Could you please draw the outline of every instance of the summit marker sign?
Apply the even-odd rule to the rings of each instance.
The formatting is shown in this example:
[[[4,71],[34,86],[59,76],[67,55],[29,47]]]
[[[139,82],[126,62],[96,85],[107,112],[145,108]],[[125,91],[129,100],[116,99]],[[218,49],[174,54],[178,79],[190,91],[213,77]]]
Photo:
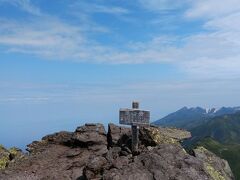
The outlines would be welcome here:
[[[131,125],[132,131],[132,151],[135,152],[137,151],[138,147],[138,126],[149,126],[150,116],[150,111],[142,110],[139,109],[139,103],[137,102],[133,102],[132,105],[132,109],[130,109],[124,108],[126,109],[121,108],[119,112],[119,123],[122,124],[127,125]]]

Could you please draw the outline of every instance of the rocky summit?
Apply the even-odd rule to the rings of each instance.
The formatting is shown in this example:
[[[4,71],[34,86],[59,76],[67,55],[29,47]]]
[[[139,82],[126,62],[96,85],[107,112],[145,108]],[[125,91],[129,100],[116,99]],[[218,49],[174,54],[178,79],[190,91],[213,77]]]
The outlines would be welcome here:
[[[221,159],[203,147],[199,147],[188,153],[184,150],[180,143],[183,140],[191,137],[190,133],[184,130],[173,128],[163,128],[151,126],[149,127],[141,127],[139,130],[139,151],[132,153],[131,148],[131,130],[130,128],[109,124],[107,134],[102,124],[86,124],[83,126],[79,127],[73,132],[66,132],[64,131],[43,137],[41,141],[35,141],[28,145],[27,154],[22,153],[18,148],[8,150],[0,146],[0,180],[7,180],[78,180],[93,179],[97,180],[101,179],[110,180],[202,180],[227,180],[234,179],[233,175],[227,161]]]

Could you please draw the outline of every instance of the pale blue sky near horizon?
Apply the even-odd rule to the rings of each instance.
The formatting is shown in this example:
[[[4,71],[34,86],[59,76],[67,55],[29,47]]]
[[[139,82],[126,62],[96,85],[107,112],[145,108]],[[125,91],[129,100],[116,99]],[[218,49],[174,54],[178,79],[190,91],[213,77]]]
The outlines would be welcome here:
[[[240,106],[240,25],[240,1],[236,0],[180,0],[137,0],[133,1],[115,0],[104,1],[100,0],[0,0],[0,143],[8,147],[17,146],[22,148],[34,140],[38,140],[44,135],[62,130],[72,130],[86,122],[100,122],[106,125],[109,122],[118,123],[118,110],[122,107],[131,107],[131,100],[140,100],[140,106],[151,111],[151,121],[156,120],[184,106],[192,107],[199,106],[205,107]]]

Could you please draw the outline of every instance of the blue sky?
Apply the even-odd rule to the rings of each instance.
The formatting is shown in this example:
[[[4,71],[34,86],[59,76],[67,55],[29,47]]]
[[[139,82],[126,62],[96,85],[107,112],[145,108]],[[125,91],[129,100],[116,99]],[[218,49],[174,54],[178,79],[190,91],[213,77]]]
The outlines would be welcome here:
[[[240,0],[234,0],[137,0],[133,1],[115,0],[51,0],[0,0],[0,143],[9,146],[16,145],[22,147],[33,140],[38,139],[45,134],[61,130],[74,130],[76,126],[81,125],[87,122],[118,123],[118,111],[120,107],[130,107],[132,100],[140,100],[142,108],[150,110],[152,121],[157,119],[184,106],[200,106],[207,107],[238,106],[240,99],[240,69]]]

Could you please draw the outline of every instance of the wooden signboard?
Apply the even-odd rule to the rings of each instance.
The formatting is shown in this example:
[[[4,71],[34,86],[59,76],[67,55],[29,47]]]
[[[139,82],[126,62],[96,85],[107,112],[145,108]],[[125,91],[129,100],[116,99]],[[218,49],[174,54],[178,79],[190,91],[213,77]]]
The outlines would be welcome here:
[[[119,118],[119,122],[120,124],[131,125],[148,125],[149,123],[150,115],[150,111],[135,109],[120,109]]]

